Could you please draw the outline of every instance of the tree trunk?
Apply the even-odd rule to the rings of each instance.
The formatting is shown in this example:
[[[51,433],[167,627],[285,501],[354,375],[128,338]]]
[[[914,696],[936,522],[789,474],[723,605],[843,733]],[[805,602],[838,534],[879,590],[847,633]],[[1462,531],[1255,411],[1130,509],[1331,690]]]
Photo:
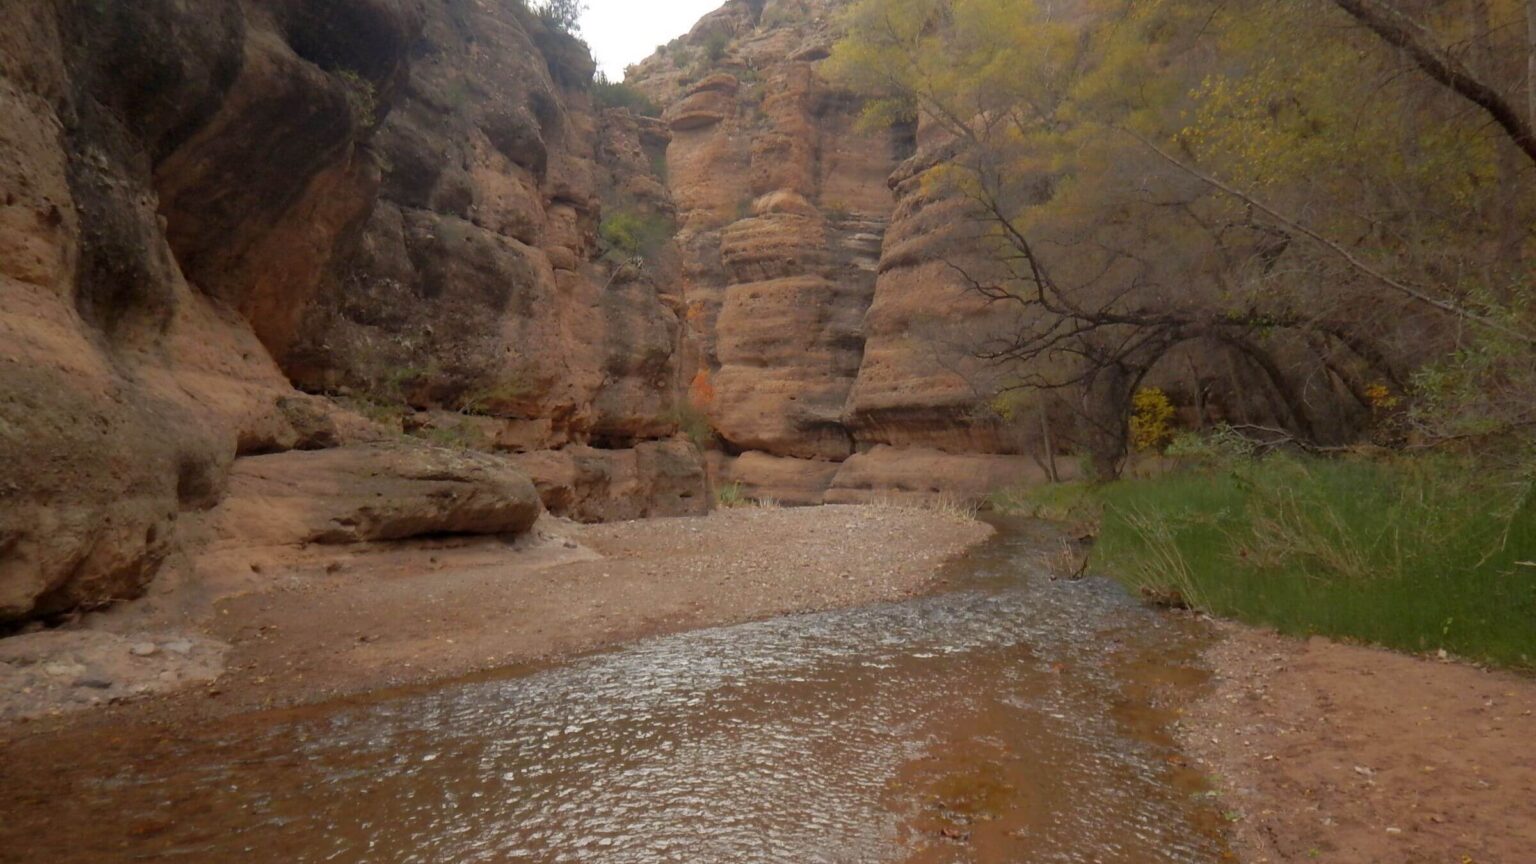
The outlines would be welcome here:
[[[1527,123],[1536,127],[1536,0],[1527,0],[1526,5],[1527,29]]]
[[[1052,483],[1059,483],[1060,479],[1056,457],[1055,447],[1049,420],[1046,402],[1042,396],[1039,414],[1042,432],[1043,447],[1046,455],[1046,466],[1049,478]]]

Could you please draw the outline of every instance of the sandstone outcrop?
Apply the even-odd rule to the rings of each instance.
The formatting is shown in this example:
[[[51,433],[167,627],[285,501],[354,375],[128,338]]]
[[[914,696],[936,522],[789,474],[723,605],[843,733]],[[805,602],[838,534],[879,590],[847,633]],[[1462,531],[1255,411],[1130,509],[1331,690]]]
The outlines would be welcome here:
[[[238,4],[61,4],[6,0],[0,7],[6,25],[0,37],[0,157],[0,465],[0,620],[58,612],[139,593],[173,548],[177,517],[213,506],[220,496],[224,474],[242,442],[294,435],[276,402],[292,390],[244,320],[224,300],[187,282],[168,237],[169,218],[157,210],[157,173],[234,88],[247,41],[261,37],[247,28]],[[304,167],[298,164],[286,175],[267,179],[267,193],[279,198],[302,190]],[[306,78],[316,89],[304,95],[322,105],[341,86]]]
[[[994,492],[1025,484],[1040,484],[1048,481],[1047,470],[1030,457],[986,454],[959,454],[930,449],[879,445],[865,453],[858,454],[844,462],[823,497],[829,503],[882,503],[913,504],[937,499],[958,502],[981,502]],[[1059,465],[1059,479],[1069,480],[1077,477],[1075,464],[1063,459]]]
[[[762,501],[773,501],[787,505],[810,505],[822,503],[843,463],[830,461],[779,457],[755,451],[746,453],[720,466],[718,482],[736,484],[743,498]]]
[[[0,202],[0,546],[0,622],[53,615],[133,597],[211,525],[252,532],[251,542],[362,541],[456,530],[520,530],[521,516],[467,502],[529,500],[501,470],[469,471],[439,498],[412,468],[441,457],[425,443],[478,452],[528,476],[546,508],[584,521],[703,512],[711,500],[700,444],[719,449],[717,473],[760,495],[796,504],[905,491],[942,450],[942,494],[975,494],[977,471],[1027,477],[1019,446],[981,397],[980,372],[944,350],[952,330],[985,327],[985,312],[957,297],[940,258],[957,219],[948,202],[927,200],[916,129],[865,130],[860,105],[818,72],[836,38],[833,0],[730,0],[630,76],[663,109],[656,118],[595,105],[588,50],[519,4],[385,0],[82,3],[71,0],[0,0]],[[224,518],[260,501],[286,501],[287,517]],[[366,509],[347,484],[377,499],[400,495],[400,510]]]
[[[517,534],[528,531],[541,513],[540,499],[528,478],[501,459],[468,451],[394,443],[273,454],[240,459],[233,466],[225,499],[210,516],[218,537],[250,545],[342,544],[448,535]]]
[[[651,167],[668,134],[658,123],[594,109],[586,86],[593,66],[585,48],[517,5],[390,0],[80,3],[57,0],[0,1],[0,286],[0,557],[0,623],[133,598],[189,540],[188,523],[200,523],[261,465],[364,458],[342,446],[441,434],[432,418],[453,415],[493,425],[502,450],[530,451],[576,444],[629,449],[675,435],[683,349],[673,253],[663,248],[642,264],[606,261],[597,226],[617,208],[670,219],[670,204]],[[657,492],[643,509],[654,513],[706,498],[701,466],[690,475],[670,464],[651,472],[668,483],[698,482],[689,495]],[[396,536],[414,516],[358,521],[355,538]],[[461,487],[496,498],[511,480],[496,473],[463,478]],[[428,452],[367,459],[379,471],[408,470]],[[422,525],[482,524],[458,510],[421,519]],[[499,512],[481,527],[514,530],[523,520]],[[630,449],[617,462],[656,463]],[[375,422],[339,408],[326,397],[342,400]],[[307,513],[293,524],[313,535]]]
[[[804,504],[916,494],[912,478],[935,465],[934,453],[949,454],[943,472],[924,484],[928,497],[975,498],[998,485],[1034,480],[1034,459],[1018,457],[1022,443],[987,403],[988,371],[967,350],[975,333],[997,325],[994,312],[965,290],[944,261],[967,223],[956,202],[933,197],[922,176],[940,162],[941,142],[927,142],[919,155],[917,129],[904,126],[870,132],[858,122],[863,104],[826,81],[819,71],[836,39],[836,3],[825,0],[732,0],[700,21],[690,33],[630,70],[629,80],[661,105],[673,137],[667,150],[668,182],[678,209],[686,320],[698,352],[688,373],[691,398],[732,455],[717,472],[750,496]]]
[[[644,442],[631,449],[604,450],[578,445],[555,451],[538,451],[511,457],[512,463],[532,479],[548,509],[585,523],[628,520],[654,516],[705,515],[712,506],[700,452],[687,441]]]

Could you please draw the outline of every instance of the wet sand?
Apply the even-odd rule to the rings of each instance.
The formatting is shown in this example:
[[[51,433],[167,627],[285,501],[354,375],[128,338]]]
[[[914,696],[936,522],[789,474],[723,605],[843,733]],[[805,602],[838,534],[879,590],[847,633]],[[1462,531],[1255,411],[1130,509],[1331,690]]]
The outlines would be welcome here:
[[[1220,790],[1222,810],[1232,822],[1235,849],[1247,864],[1314,862],[1350,864],[1522,864],[1536,859],[1536,683],[1529,677],[1320,639],[1301,641],[1232,624],[1222,624],[1223,639],[1206,653],[1216,675],[1210,692],[1180,724],[1183,743]]]
[[[78,722],[183,719],[299,704],[388,688],[410,686],[559,657],[666,633],[910,596],[932,589],[940,564],[991,534],[990,526],[968,518],[920,509],[847,506],[798,509],[732,509],[699,518],[660,519],[598,525],[545,521],[537,535],[514,543],[482,539],[356,548],[236,550],[200,563],[203,579],[161,586],[152,597],[77,628],[4,640],[14,654],[26,655],[24,640],[46,637],[58,643],[0,668],[20,680],[6,684],[0,716],[32,715],[33,721],[0,726],[0,739]],[[191,661],[206,661],[205,644],[225,645],[221,675],[183,676],[168,694],[136,694],[185,659],[161,646],[150,657],[132,654],[133,645],[172,646],[181,637],[197,641]]]

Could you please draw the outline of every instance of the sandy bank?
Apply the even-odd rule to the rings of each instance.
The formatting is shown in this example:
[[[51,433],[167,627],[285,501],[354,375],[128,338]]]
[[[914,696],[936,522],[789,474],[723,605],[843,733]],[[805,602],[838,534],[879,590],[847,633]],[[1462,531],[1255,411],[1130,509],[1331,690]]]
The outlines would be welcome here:
[[[1536,679],[1318,639],[1300,641],[1231,624],[1222,624],[1223,638],[1207,655],[1216,673],[1214,688],[1181,723],[1184,744],[1215,778],[1241,860],[1250,864],[1317,862],[1344,864],[1511,864],[1533,860],[1536,836]]]
[[[302,703],[396,686],[414,685],[579,652],[663,633],[910,596],[932,586],[939,564],[990,534],[984,523],[924,510],[871,507],[825,507],[800,509],[735,509],[699,518],[661,519],[587,526],[547,520],[531,538],[513,544],[492,540],[370,546],[339,554],[335,548],[242,550],[199,565],[211,577],[165,586],[148,599],[72,628],[0,640],[0,717],[41,719],[32,729],[53,727],[78,708],[103,719],[214,714]]]

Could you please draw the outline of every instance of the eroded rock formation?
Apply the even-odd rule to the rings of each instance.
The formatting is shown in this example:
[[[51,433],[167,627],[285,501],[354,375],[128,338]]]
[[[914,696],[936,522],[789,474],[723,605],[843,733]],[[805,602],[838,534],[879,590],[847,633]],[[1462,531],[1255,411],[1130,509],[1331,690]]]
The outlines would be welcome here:
[[[188,543],[189,523],[230,525],[259,539],[385,540],[447,531],[523,531],[538,505],[514,466],[449,471],[427,441],[527,453],[578,444],[587,472],[618,478],[601,485],[541,481],[545,501],[589,515],[698,512],[708,506],[700,458],[690,443],[675,442],[682,308],[665,253],[643,268],[602,262],[596,236],[605,203],[667,216],[671,206],[650,165],[667,132],[658,124],[593,110],[588,91],[592,62],[578,41],[548,28],[516,2],[381,0],[212,0],[200,2],[0,0],[0,294],[0,623],[132,598]],[[269,467],[292,473],[288,498],[310,503],[280,519],[220,521],[273,490]],[[348,496],[391,499],[375,507]]]
[[[828,83],[819,71],[837,36],[835,0],[731,0],[681,38],[631,70],[630,81],[662,106],[673,138],[667,151],[668,181],[678,209],[688,326],[697,347],[689,396],[734,456],[713,461],[719,479],[739,483],[747,494],[792,503],[985,495],[991,488],[1027,480],[1043,471],[1032,457],[994,458],[1021,450],[986,402],[984,374],[966,350],[978,326],[988,326],[986,305],[967,293],[941,258],[957,224],[965,223],[954,202],[929,197],[921,178],[938,163],[933,146],[919,154],[917,128],[865,129],[858,123],[863,103]]]
[[[976,371],[944,349],[946,332],[981,320],[940,261],[952,205],[925,197],[918,129],[865,130],[859,102],[819,74],[835,38],[835,0],[730,0],[631,76],[665,110],[656,118],[594,107],[589,52],[514,0],[210,0],[204,3],[0,0],[0,239],[0,624],[127,599],[199,543],[376,542],[453,532],[525,531],[534,492],[551,511],[589,521],[704,512],[711,505],[708,476],[787,503],[978,495],[1040,472],[980,399]],[[642,253],[622,243],[661,225]],[[682,428],[717,448],[707,462]]]

